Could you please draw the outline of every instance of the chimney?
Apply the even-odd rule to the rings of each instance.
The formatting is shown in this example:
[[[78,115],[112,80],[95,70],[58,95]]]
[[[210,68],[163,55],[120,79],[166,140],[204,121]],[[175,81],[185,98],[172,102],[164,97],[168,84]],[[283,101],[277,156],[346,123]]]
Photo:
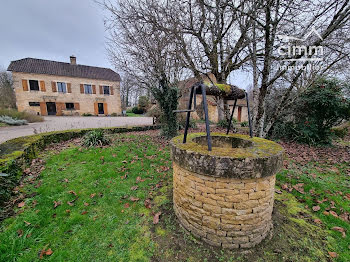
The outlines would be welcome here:
[[[70,64],[72,65],[76,65],[76,58],[73,54],[71,57],[70,55]]]

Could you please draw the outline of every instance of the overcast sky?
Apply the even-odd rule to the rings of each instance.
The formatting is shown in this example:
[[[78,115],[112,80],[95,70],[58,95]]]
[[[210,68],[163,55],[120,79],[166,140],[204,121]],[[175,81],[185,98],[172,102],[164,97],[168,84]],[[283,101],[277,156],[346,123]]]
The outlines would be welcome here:
[[[73,54],[77,57],[77,63],[82,64],[105,67],[111,67],[106,56],[105,45],[105,38],[107,35],[104,28],[103,19],[103,14],[101,8],[91,0],[11,0],[2,2],[0,10],[0,34],[1,38],[0,43],[0,67],[7,68],[10,61],[28,57],[45,59],[65,62],[69,62],[69,56]]]
[[[69,62],[69,56],[74,54],[77,58],[77,63],[86,65],[112,68],[113,69],[106,56],[105,41],[108,34],[105,30],[103,22],[104,14],[100,7],[92,0],[7,0],[1,2],[0,15],[0,69],[6,69],[11,61],[28,57],[44,59],[65,62]],[[236,73],[230,76],[229,82],[245,89],[250,83],[249,78],[246,74]]]

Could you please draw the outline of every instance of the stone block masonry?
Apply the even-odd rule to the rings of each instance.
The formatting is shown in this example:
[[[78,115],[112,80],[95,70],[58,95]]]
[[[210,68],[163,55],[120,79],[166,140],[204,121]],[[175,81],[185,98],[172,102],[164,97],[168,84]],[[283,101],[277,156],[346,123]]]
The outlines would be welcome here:
[[[218,170],[209,166],[220,161],[219,153],[215,149],[211,152],[205,153],[197,148],[191,147],[191,142],[186,146],[176,143],[176,138],[172,142],[173,172],[173,193],[174,211],[180,223],[184,228],[203,241],[211,245],[230,249],[241,248],[251,248],[258,244],[272,231],[272,214],[274,199],[275,173],[282,166],[282,148],[273,142],[272,146],[277,146],[278,150],[265,150],[266,156],[259,161],[261,172],[252,172],[250,177],[237,172],[237,177],[233,171],[229,176],[227,172],[223,173],[222,169]],[[240,158],[242,170],[247,170],[247,165],[251,165],[254,157],[250,155],[248,159]],[[251,143],[250,147],[256,147],[263,146],[258,142],[265,142],[261,140]],[[191,157],[195,160],[196,166],[190,169]],[[207,160],[207,156],[212,158],[216,161],[203,162],[199,159]],[[237,160],[233,152],[227,152],[233,159]],[[275,164],[266,169],[264,164],[275,163]],[[178,161],[182,157],[187,158],[188,162]],[[222,143],[223,139],[219,137],[220,143],[213,142],[214,145]],[[200,157],[204,153],[206,157]],[[235,163],[226,161],[226,163]]]
[[[230,248],[237,248],[241,247],[246,248],[252,247],[261,242],[266,236],[272,227],[271,216],[273,207],[274,195],[275,176],[251,179],[245,179],[217,178],[200,175],[186,170],[173,163],[174,210],[182,225],[195,236],[212,245]]]

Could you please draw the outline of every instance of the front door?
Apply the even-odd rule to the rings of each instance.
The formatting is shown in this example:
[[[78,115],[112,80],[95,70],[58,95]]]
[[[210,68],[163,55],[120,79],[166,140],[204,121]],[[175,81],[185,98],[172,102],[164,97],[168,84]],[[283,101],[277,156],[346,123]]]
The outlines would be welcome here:
[[[56,115],[56,106],[55,102],[46,102],[47,111],[48,115]]]
[[[238,106],[238,120],[237,118],[238,122],[241,122],[242,111],[242,107],[240,106]]]
[[[103,103],[98,103],[98,114],[104,114],[104,108]]]

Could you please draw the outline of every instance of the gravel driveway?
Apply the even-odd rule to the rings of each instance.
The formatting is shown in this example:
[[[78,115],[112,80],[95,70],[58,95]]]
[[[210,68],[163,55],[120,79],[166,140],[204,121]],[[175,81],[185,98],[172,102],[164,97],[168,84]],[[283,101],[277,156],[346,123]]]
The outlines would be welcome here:
[[[150,117],[75,117],[53,116],[51,117],[44,117],[45,121],[37,123],[32,123],[23,126],[5,127],[0,127],[0,143],[4,142],[11,139],[23,136],[32,135],[36,133],[40,133],[54,131],[74,129],[89,128],[109,127],[132,126],[152,125],[154,120]]]

